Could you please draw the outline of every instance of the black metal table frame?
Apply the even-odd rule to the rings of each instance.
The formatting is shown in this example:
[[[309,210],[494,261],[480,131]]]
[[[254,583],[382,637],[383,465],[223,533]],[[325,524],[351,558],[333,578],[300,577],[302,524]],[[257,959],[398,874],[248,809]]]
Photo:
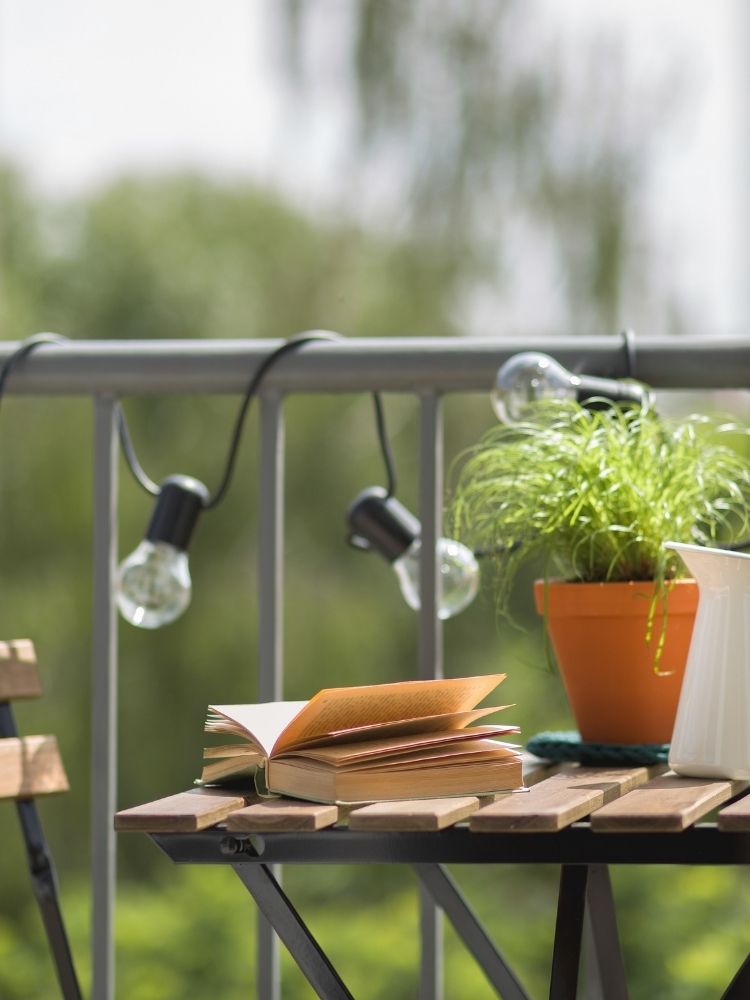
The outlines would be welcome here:
[[[750,865],[750,833],[719,832],[713,824],[703,824],[679,833],[593,833],[588,823],[577,823],[557,833],[472,833],[463,825],[436,832],[362,832],[339,828],[300,833],[230,834],[218,827],[201,833],[151,834],[153,840],[175,863],[230,864],[319,996],[327,1000],[345,1000],[353,997],[273,875],[272,866],[278,863],[394,863],[411,865],[427,893],[444,912],[502,1000],[529,1000],[528,995],[445,868],[444,864],[558,864],[561,869],[550,979],[550,1000],[576,1000],[586,912],[593,946],[591,970],[598,982],[596,995],[606,1000],[627,1000],[628,993],[609,875],[610,864]],[[750,995],[750,954],[722,994],[722,1000],[743,1000]]]

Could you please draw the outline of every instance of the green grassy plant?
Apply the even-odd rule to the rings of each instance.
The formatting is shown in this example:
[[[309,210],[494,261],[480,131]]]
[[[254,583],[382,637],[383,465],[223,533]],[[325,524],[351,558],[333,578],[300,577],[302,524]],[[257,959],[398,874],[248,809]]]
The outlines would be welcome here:
[[[660,418],[654,409],[610,406],[591,411],[576,402],[538,403],[532,416],[519,426],[496,426],[459,460],[449,517],[454,535],[488,555],[494,565],[498,611],[507,616],[509,599],[518,570],[531,560],[540,559],[546,575],[577,582],[653,580],[660,584],[685,574],[679,555],[662,547],[667,539],[706,545],[730,542],[750,533],[750,459],[745,451],[749,431],[730,422],[695,414],[675,422]]]

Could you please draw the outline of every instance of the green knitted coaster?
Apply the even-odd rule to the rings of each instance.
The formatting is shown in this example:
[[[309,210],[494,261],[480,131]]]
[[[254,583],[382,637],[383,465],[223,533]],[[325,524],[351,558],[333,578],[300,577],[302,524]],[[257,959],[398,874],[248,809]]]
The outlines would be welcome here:
[[[542,758],[553,761],[578,762],[585,765],[596,766],[640,766],[667,762],[670,744],[612,744],[588,742],[582,741],[578,733],[574,731],[566,732],[547,732],[539,733],[528,741],[526,748],[528,752]]]

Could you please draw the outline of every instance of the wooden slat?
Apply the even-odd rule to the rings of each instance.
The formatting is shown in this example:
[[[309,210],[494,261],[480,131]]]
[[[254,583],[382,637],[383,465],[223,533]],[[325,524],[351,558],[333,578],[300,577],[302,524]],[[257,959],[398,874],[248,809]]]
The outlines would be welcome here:
[[[573,765],[564,768],[530,788],[528,792],[514,793],[482,808],[471,816],[470,829],[477,832],[515,831],[520,832],[555,832],[569,825],[649,779],[655,770],[646,767],[628,768],[601,768],[581,767]]]
[[[507,795],[500,796],[469,796],[382,802],[357,807],[349,817],[349,827],[354,830],[383,831],[409,831],[440,830],[466,819],[481,807]],[[557,765],[524,754],[524,780],[527,786],[531,786],[555,771]]]
[[[30,736],[22,738],[8,738],[0,740],[0,798],[26,798],[67,791],[68,784],[55,736]]]
[[[225,819],[231,813],[257,799],[255,793],[242,794],[220,788],[196,788],[151,802],[120,811],[115,816],[115,829],[119,831],[140,831],[152,833],[183,832],[194,832],[205,829]]]
[[[742,791],[749,783],[707,778],[692,778],[679,776],[671,772],[653,780],[631,792],[628,796],[597,811],[591,818],[592,829],[598,832],[679,832],[687,828],[713,809]]]
[[[9,701],[27,698],[39,697],[43,692],[37,669],[35,649],[31,640],[23,640],[0,641],[0,701]]]
[[[465,819],[480,807],[480,799],[475,796],[434,799],[382,802],[367,805],[354,811],[349,818],[349,827],[353,830],[384,831],[408,831],[439,830]]]
[[[718,815],[717,824],[719,829],[725,831],[733,831],[746,832],[750,831],[750,795],[744,795],[735,802],[721,810]]]
[[[524,784],[529,787],[559,771],[563,765],[556,762],[552,762],[542,759],[523,751],[522,756],[523,774]]]
[[[227,829],[234,832],[251,831],[263,832],[282,831],[309,831],[321,829],[335,824],[339,817],[339,810],[336,805],[318,804],[280,798],[258,802],[231,813],[226,820]]]

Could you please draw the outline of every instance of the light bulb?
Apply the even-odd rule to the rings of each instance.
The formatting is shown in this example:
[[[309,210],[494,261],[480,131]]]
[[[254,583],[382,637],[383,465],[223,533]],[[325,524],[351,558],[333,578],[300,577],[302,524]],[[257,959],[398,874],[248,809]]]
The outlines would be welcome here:
[[[524,420],[535,403],[545,400],[576,400],[593,408],[609,402],[631,402],[643,405],[649,398],[649,392],[643,384],[571,373],[552,357],[538,352],[522,352],[511,357],[499,368],[491,395],[492,406],[499,420],[508,424],[515,424]]]
[[[362,492],[351,505],[346,518],[352,531],[351,541],[359,547],[375,550],[393,565],[405,602],[414,610],[421,608],[420,580],[421,524],[402,504],[380,487],[372,487]],[[479,566],[473,554],[465,545],[451,539],[439,538],[436,547],[436,559],[438,564],[437,611],[439,619],[450,618],[468,606],[477,594],[479,583]]]
[[[546,354],[538,354],[532,351],[525,351],[521,354],[515,354],[498,369],[492,394],[492,407],[500,420],[505,424],[516,424],[526,416],[530,405],[544,399],[575,399],[578,387],[573,382],[574,376]]]
[[[120,612],[126,620],[137,627],[154,629],[173,621],[183,613],[191,600],[191,583],[187,554],[164,542],[154,542],[144,539],[130,555],[124,560],[119,569],[117,599]]]
[[[172,622],[181,615],[190,603],[192,590],[188,562],[187,549],[194,525],[200,512],[208,503],[209,495],[205,485],[190,477],[177,475],[169,477],[162,483],[145,537],[137,547],[121,564],[118,571],[116,596],[119,610],[126,620],[137,627],[153,629]]]
[[[452,539],[440,538],[437,543],[436,554],[439,571],[437,600],[438,618],[447,619],[459,613],[472,602],[478,592],[479,582],[479,568],[473,553],[464,545]],[[420,581],[421,540],[417,538],[406,551],[392,563],[406,603],[414,610],[419,610],[421,606]]]

